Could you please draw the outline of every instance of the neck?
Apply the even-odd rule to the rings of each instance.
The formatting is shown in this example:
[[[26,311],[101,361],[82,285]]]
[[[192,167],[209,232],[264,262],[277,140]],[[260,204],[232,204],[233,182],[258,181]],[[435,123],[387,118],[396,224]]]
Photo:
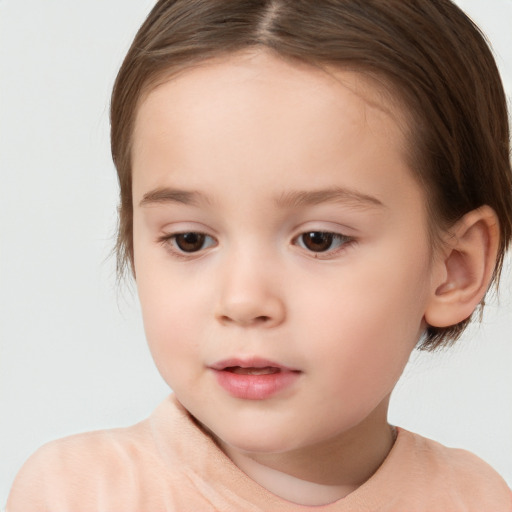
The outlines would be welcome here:
[[[395,430],[386,422],[387,400],[358,425],[329,439],[311,446],[303,447],[284,453],[254,453],[244,452],[220,442],[221,447],[234,463],[252,479],[272,493],[296,504],[313,506],[331,503],[343,498],[355,490],[372,476],[387,456],[393,445],[395,438]]]

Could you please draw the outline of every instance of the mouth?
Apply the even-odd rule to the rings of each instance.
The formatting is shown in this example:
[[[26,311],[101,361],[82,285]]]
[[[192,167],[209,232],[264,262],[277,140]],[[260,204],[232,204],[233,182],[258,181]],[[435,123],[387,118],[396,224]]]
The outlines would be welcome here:
[[[267,360],[257,358],[245,359],[247,360],[232,359],[220,361],[209,367],[215,374],[219,385],[232,396],[236,398],[250,400],[263,400],[279,394],[294,385],[302,372],[298,370]]]
[[[228,359],[217,362],[210,366],[211,369],[219,371],[224,371],[241,375],[269,375],[284,372],[300,372],[300,371],[266,359],[253,357],[248,359],[238,359],[236,358]]]
[[[240,375],[268,375],[275,374],[281,372],[281,368],[269,366],[261,368],[251,367],[247,367],[233,366],[224,368],[224,372],[225,371]]]

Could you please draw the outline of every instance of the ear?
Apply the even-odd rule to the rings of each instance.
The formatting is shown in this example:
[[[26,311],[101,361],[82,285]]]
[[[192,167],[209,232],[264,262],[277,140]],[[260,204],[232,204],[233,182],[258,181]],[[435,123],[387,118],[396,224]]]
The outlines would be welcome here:
[[[431,296],[425,313],[425,322],[434,327],[447,327],[452,326],[468,318],[483,299],[488,288],[494,271],[497,256],[499,241],[499,221],[493,209],[488,206],[483,206],[466,214],[451,228],[447,234],[444,247],[433,264],[435,268],[433,273],[434,279]]]

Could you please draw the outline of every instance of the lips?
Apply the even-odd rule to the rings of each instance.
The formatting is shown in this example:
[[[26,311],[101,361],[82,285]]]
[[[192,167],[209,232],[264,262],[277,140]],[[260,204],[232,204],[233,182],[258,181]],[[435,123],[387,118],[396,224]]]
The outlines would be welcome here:
[[[231,359],[218,362],[209,367],[215,374],[218,384],[233,397],[248,400],[264,400],[279,394],[294,384],[300,376],[301,371],[268,360],[257,358],[243,359]]]
[[[252,367],[248,368],[237,366],[228,367],[223,370],[226,371],[241,375],[268,375],[277,373],[281,371],[281,369],[275,367],[269,366],[262,368],[258,368]]]
[[[261,370],[267,373],[271,372],[276,373],[276,370],[299,371],[294,369],[266,359],[255,357],[244,359],[234,358],[228,359],[217,362],[211,365],[210,368],[217,370],[235,371],[236,369],[245,370]]]

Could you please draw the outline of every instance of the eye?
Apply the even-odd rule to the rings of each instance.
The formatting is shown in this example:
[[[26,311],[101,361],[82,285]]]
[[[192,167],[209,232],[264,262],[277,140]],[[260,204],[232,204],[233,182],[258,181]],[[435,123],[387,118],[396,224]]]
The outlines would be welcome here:
[[[172,248],[178,252],[187,253],[194,253],[215,245],[215,241],[212,237],[200,232],[186,232],[184,233],[180,233],[164,237],[162,241],[169,244]]]
[[[335,250],[351,240],[350,237],[335,233],[319,231],[310,231],[300,235],[295,239],[297,244],[302,248],[313,252],[320,253]]]

